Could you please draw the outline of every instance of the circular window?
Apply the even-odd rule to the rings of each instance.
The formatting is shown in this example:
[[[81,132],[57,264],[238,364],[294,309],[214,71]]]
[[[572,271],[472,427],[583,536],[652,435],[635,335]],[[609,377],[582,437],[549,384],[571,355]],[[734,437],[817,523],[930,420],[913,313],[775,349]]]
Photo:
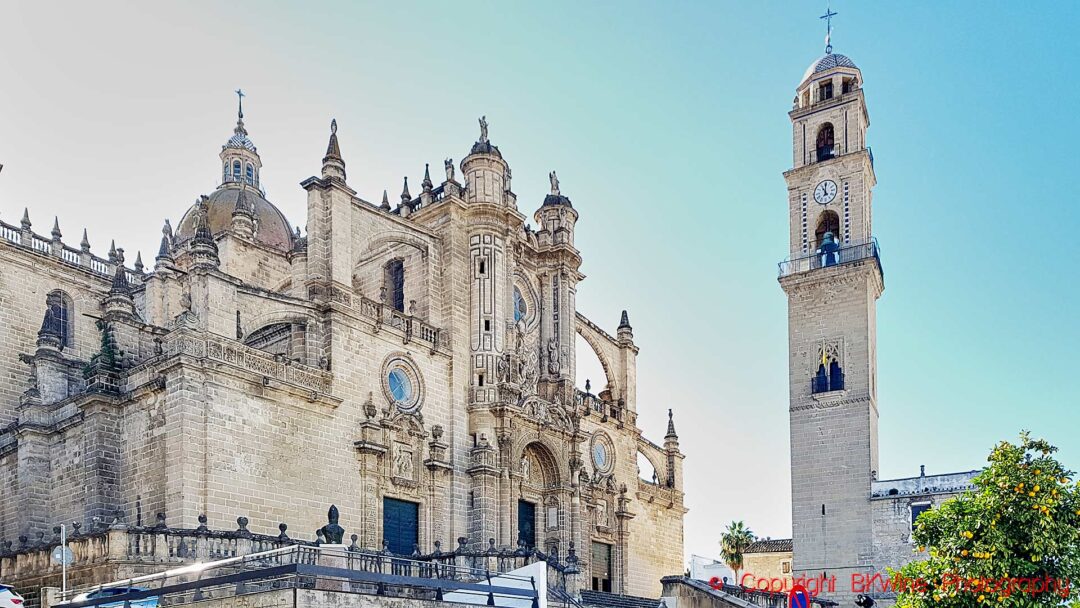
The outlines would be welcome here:
[[[528,312],[527,304],[519,288],[515,286],[513,292],[514,314],[514,322],[520,321],[525,318]]]
[[[388,375],[388,381],[391,394],[394,400],[399,403],[407,402],[412,395],[412,384],[404,370],[396,368],[390,371]]]
[[[384,364],[384,368],[382,385],[387,399],[395,406],[403,411],[414,411],[420,408],[423,385],[422,379],[416,366],[405,354],[391,354]]]
[[[614,462],[614,448],[609,437],[606,434],[598,433],[592,437],[591,454],[594,467],[598,473],[607,473],[613,468]]]
[[[606,469],[608,460],[607,449],[603,443],[597,443],[593,449],[593,460],[598,469]]]

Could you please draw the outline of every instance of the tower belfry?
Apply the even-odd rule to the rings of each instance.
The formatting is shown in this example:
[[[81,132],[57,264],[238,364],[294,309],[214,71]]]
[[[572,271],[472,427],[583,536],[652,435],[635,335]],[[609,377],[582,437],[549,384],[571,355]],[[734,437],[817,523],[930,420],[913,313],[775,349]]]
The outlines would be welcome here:
[[[884,288],[879,252],[872,230],[871,193],[876,182],[872,155],[865,136],[869,123],[860,70],[848,56],[831,52],[831,18],[837,14],[827,9],[826,53],[808,67],[797,87],[790,118],[793,130],[792,168],[784,173],[788,189],[790,251],[788,259],[780,264],[779,281],[788,298],[789,344],[789,411],[790,421],[794,576],[835,576],[842,581],[873,568],[873,520],[870,500],[871,484],[878,468],[876,377],[876,302]]]

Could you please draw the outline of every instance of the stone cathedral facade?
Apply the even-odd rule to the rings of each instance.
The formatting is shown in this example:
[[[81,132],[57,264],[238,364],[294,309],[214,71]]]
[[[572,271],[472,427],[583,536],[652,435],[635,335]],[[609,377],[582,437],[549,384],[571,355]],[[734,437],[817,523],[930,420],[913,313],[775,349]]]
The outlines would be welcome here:
[[[975,471],[929,476],[921,469],[918,477],[879,481],[876,334],[876,304],[885,287],[881,253],[872,231],[872,190],[876,183],[873,156],[866,140],[869,118],[861,71],[849,57],[831,52],[831,46],[826,54],[811,64],[800,81],[789,117],[793,127],[793,168],[784,173],[788,188],[790,255],[780,266],[779,282],[788,297],[790,425],[794,577],[837,577],[835,588],[842,605],[851,598],[851,574],[880,573],[916,558],[911,541],[912,525],[920,513],[970,487]]]
[[[234,132],[220,152],[221,186],[197,199],[174,226],[166,222],[152,270],[114,246],[105,258],[92,254],[85,233],[79,247],[66,245],[57,222],[48,236],[36,233],[27,212],[18,225],[0,222],[0,283],[3,344],[0,359],[0,538],[8,540],[0,552],[10,556],[51,539],[56,523],[147,526],[156,519],[178,529],[223,528],[243,515],[243,532],[277,535],[279,522],[289,521],[291,534],[313,540],[331,502],[341,510],[341,523],[360,546],[406,554],[439,549],[533,546],[564,557],[574,548],[585,587],[658,598],[661,576],[683,572],[683,456],[671,417],[661,445],[646,439],[637,424],[636,347],[628,315],[595,323],[576,309],[575,295],[582,277],[574,230],[579,214],[551,173],[551,192],[535,199],[534,228],[519,208],[508,165],[481,118],[481,135],[458,166],[446,159],[437,184],[428,170],[418,187],[406,183],[398,203],[363,201],[349,182],[334,123],[319,174],[306,179],[306,233],[293,228],[261,188],[261,160],[240,113]],[[578,335],[596,352],[607,381],[595,394],[574,387]],[[639,454],[654,467],[652,479],[639,476]]]

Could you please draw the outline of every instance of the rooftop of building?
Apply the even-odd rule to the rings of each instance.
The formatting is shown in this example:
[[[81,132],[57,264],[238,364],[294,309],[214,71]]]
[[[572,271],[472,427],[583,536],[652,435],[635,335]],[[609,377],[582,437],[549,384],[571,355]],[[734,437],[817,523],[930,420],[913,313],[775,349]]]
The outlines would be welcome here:
[[[873,481],[871,485],[871,498],[879,498],[960,492],[974,487],[972,479],[983,471],[977,470],[931,475],[925,475],[925,467],[920,467],[921,475],[914,477]]]
[[[793,540],[789,538],[785,539],[771,539],[767,538],[757,540],[746,547],[743,552],[744,554],[789,552],[793,552]]]

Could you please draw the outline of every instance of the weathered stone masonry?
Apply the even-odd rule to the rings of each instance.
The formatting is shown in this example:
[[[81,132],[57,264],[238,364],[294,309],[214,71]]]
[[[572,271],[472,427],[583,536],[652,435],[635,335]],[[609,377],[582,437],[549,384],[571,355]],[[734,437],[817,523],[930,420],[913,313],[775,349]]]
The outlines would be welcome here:
[[[19,227],[0,222],[0,457],[0,537],[12,541],[0,553],[13,556],[49,544],[57,522],[80,522],[89,528],[118,519],[132,526],[148,526],[162,513],[176,529],[197,529],[203,521],[228,522],[243,514],[253,534],[276,534],[279,521],[290,521],[299,536],[311,539],[329,503],[341,507],[341,524],[358,535],[358,546],[377,549],[402,539],[384,529],[386,505],[416,505],[415,541],[421,553],[464,540],[469,548],[516,547],[520,541],[563,556],[575,547],[587,586],[595,574],[617,592],[658,596],[661,576],[682,571],[682,456],[672,421],[662,446],[646,440],[636,425],[636,347],[625,311],[614,337],[575,309],[581,257],[573,242],[578,212],[559,188],[557,175],[529,227],[511,188],[510,168],[482,124],[482,135],[461,163],[444,162],[445,179],[436,185],[428,169],[415,197],[406,183],[398,204],[365,202],[349,185],[334,123],[320,175],[307,179],[307,233],[293,229],[260,187],[261,160],[241,116],[221,154],[222,184],[196,201],[175,226],[166,221],[152,272],[114,246],[107,259],[92,256],[86,235],[79,249],[64,246],[57,224],[50,239],[33,233],[28,212]],[[606,384],[595,394],[575,388],[575,336],[582,334],[605,366]],[[612,555],[605,573],[591,569],[594,542]],[[639,452],[657,469],[657,480],[638,478]]]

